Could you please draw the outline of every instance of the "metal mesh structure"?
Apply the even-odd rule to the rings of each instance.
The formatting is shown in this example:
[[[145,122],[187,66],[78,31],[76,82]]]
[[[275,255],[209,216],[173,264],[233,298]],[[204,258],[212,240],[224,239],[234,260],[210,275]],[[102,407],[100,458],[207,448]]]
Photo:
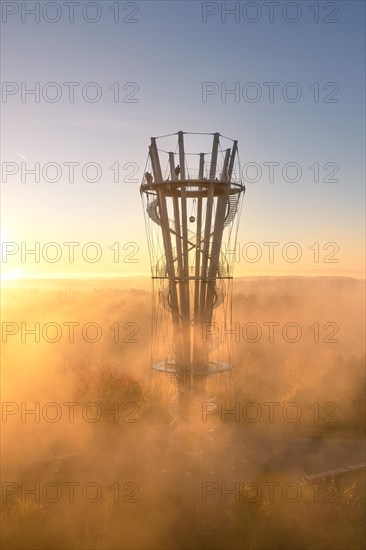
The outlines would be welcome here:
[[[180,131],[175,134],[151,139],[148,158],[140,190],[143,200],[149,246],[153,286],[153,322],[152,369],[168,375],[178,386],[178,402],[187,401],[193,394],[202,395],[205,390],[207,377],[219,373],[232,371],[232,354],[230,333],[231,321],[233,265],[238,223],[245,188],[241,182],[237,142],[218,134],[192,134]]]

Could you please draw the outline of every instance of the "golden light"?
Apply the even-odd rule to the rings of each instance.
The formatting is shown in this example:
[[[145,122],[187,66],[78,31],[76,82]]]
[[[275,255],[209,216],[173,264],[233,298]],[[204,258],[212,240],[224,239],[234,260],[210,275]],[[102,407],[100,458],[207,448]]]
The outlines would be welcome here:
[[[5,273],[2,273],[1,275],[1,279],[4,280],[16,280],[20,278],[21,274],[21,270],[18,268]]]

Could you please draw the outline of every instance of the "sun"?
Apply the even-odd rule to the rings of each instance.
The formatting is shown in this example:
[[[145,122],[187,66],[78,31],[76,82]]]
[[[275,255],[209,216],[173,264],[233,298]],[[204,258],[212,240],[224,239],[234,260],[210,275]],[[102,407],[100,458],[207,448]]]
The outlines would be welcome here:
[[[2,273],[1,275],[1,279],[4,280],[16,280],[20,278],[21,274],[21,269],[17,268],[6,273]]]

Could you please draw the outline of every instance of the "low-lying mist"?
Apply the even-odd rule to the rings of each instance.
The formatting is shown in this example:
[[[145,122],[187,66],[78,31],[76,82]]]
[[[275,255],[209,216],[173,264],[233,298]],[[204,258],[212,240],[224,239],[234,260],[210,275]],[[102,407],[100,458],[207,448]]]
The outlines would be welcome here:
[[[235,280],[232,317],[234,373],[217,375],[208,381],[206,395],[194,403],[185,421],[176,418],[176,387],[165,375],[151,372],[151,296],[149,280],[71,281],[26,284],[3,289],[2,328],[2,546],[6,549],[249,549],[354,549],[363,547],[364,459],[364,281],[348,278],[266,277]],[[212,328],[220,338],[228,337],[227,328],[220,323]]]

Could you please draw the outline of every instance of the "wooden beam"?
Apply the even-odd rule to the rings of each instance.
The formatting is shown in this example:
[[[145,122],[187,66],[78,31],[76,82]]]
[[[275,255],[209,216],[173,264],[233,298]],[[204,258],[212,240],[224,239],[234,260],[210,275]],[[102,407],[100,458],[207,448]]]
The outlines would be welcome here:
[[[178,139],[179,155],[180,175],[180,179],[185,179],[185,163],[184,142],[184,136],[182,131],[178,131]]]
[[[196,236],[196,245],[195,268],[195,286],[194,309],[194,318],[197,319],[199,314],[199,291],[200,283],[199,279],[200,275],[201,246],[202,234],[201,236],[202,228],[202,198],[198,198],[197,203],[197,213]]]
[[[177,177],[175,173],[175,163],[174,154],[173,152],[169,152],[169,156],[170,172],[170,176],[172,181],[178,180],[177,179]]]
[[[177,364],[183,363],[180,325],[179,310],[175,277],[175,273],[171,242],[170,233],[168,214],[167,211],[166,198],[162,189],[158,189],[158,199],[159,209],[165,254],[167,263],[167,268],[169,280],[169,284],[171,299],[172,317],[173,323],[174,337],[176,349]]]
[[[207,271],[209,250],[210,243],[211,227],[211,222],[213,206],[214,186],[212,182],[209,187],[207,201],[206,210],[205,225],[203,246],[202,255],[201,281],[200,296],[200,317],[203,318],[203,314],[205,305]]]
[[[183,254],[184,276],[187,277],[189,276],[188,249],[188,238],[187,215],[187,203],[186,192],[184,187],[182,187],[181,192],[181,200],[182,222],[183,248]]]
[[[199,166],[199,178],[201,181],[204,177],[204,159],[205,155],[204,153],[200,153]]]
[[[151,160],[155,183],[163,181],[162,173],[160,163],[159,157],[156,144],[156,140],[155,138],[151,138],[151,145],[149,148],[150,156]]]
[[[228,177],[227,181],[230,182],[231,182],[232,178],[232,176],[235,160],[236,155],[237,151],[237,145],[238,143],[236,139],[233,143],[233,144],[230,161],[228,171]]]
[[[174,195],[173,199],[174,221],[175,225],[176,247],[177,254],[178,272],[178,276],[181,280],[184,272],[183,269],[182,240],[181,232],[179,208],[178,197]],[[184,297],[183,290],[183,286],[180,280],[179,284],[179,288],[180,302],[182,304]]]
[[[213,142],[212,154],[211,158],[210,173],[209,179],[211,180],[215,180],[216,175],[217,161],[218,152],[219,138],[220,134],[219,133],[215,133],[214,135]]]
[[[227,194],[224,192],[218,196],[216,211],[214,231],[212,241],[210,263],[208,271],[208,281],[205,309],[205,322],[211,323],[215,296],[215,281],[219,265],[220,255],[224,226],[226,207],[227,209]]]
[[[200,364],[201,350],[201,331],[200,306],[200,263],[201,259],[202,219],[202,198],[198,198],[197,205],[196,243],[195,270],[194,297],[194,329],[192,362],[194,366]]]
[[[182,220],[183,252],[183,279],[182,283],[183,289],[183,301],[181,305],[181,310],[183,317],[184,325],[183,329],[184,355],[188,363],[190,364],[190,306],[189,283],[189,263],[188,244],[187,211],[187,203],[185,186],[181,188],[181,214]]]
[[[226,182],[228,181],[228,167],[230,156],[230,152],[231,152],[230,148],[226,149],[226,150],[223,167],[221,178],[221,181]]]
[[[202,261],[200,287],[200,306],[198,318],[199,322],[196,333],[200,343],[198,346],[198,359],[195,363],[195,366],[200,373],[208,372],[208,343],[204,343],[202,340],[202,323],[205,318],[205,304],[207,284],[207,273],[208,257],[211,232],[211,222],[213,206],[214,190],[214,183],[211,183],[208,190],[208,195],[206,205],[206,210],[204,238],[202,253]],[[204,377],[198,375],[193,377],[193,383],[198,393],[203,392],[202,387],[204,387],[205,383]]]

